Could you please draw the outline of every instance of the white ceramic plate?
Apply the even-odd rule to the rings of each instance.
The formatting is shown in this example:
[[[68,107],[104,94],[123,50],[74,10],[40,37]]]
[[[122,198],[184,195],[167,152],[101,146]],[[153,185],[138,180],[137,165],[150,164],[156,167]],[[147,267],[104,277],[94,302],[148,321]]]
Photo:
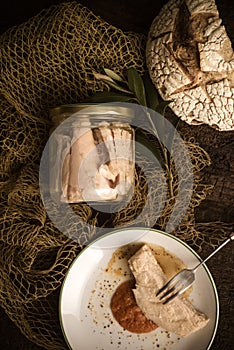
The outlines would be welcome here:
[[[109,306],[111,298],[117,286],[125,280],[129,279],[128,272],[124,274],[117,264],[114,272],[106,272],[105,270],[116,248],[132,242],[143,242],[162,246],[168,251],[180,258],[190,268],[201,260],[198,255],[187,245],[173,236],[153,229],[133,229],[117,230],[104,236],[90,245],[79,254],[69,269],[64,281],[60,297],[60,320],[64,335],[68,345],[73,350],[115,350],[120,349],[133,350],[206,350],[210,349],[217,327],[219,315],[219,306],[217,292],[212,276],[206,266],[199,268],[196,274],[196,279],[190,297],[195,307],[205,313],[210,320],[207,326],[187,337],[182,338],[158,328],[154,331],[146,334],[136,334],[126,331],[114,320]],[[115,263],[121,265],[121,261]]]

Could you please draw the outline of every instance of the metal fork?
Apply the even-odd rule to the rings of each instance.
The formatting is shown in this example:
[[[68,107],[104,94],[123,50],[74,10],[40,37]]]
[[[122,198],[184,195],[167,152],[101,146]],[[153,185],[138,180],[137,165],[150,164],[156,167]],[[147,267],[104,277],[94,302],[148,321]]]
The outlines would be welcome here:
[[[192,269],[184,269],[179,272],[164,285],[156,294],[157,299],[164,304],[165,304],[172,300],[176,297],[184,292],[191,286],[195,279],[195,273],[197,269],[201,266],[213,256],[228,243],[232,240],[234,240],[234,233],[232,233],[229,238],[225,241],[216,249],[204,260],[202,261],[198,264]]]

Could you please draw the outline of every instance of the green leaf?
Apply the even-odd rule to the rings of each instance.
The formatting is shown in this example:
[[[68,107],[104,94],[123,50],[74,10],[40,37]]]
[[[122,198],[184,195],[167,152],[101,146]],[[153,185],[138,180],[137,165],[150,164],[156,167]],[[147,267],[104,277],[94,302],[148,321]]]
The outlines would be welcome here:
[[[149,109],[147,115],[151,123],[152,127],[155,127],[151,130],[154,131],[155,131],[156,128],[155,136],[157,136],[160,142],[164,142],[165,124],[164,117],[160,116],[160,118],[151,111]]]
[[[159,96],[157,91],[153,83],[152,82],[148,73],[145,73],[143,77],[143,81],[144,83],[146,96],[147,106],[151,109],[155,111],[159,103]]]
[[[95,102],[99,103],[106,102],[126,102],[132,99],[131,98],[131,97],[126,95],[120,94],[114,92],[110,92],[104,91],[105,92],[100,92],[93,95],[92,96],[85,99],[81,102]]]
[[[148,150],[152,152],[152,153],[157,159],[162,167],[165,165],[165,160],[160,150],[157,146],[156,141],[155,143],[149,139],[145,133],[140,129],[137,129],[135,133],[135,139],[136,143],[139,143],[146,147]],[[145,156],[149,156],[147,153]],[[136,145],[137,147],[137,144]]]
[[[128,69],[128,84],[130,89],[135,95],[139,102],[142,106],[147,106],[145,92],[144,84],[142,79],[134,67],[132,67]]]
[[[122,87],[116,83],[114,81],[114,83],[109,81],[105,81],[106,84],[109,84],[107,85],[117,90],[125,93],[128,94],[132,95],[132,92]]]
[[[165,111],[167,107],[172,101],[161,101],[158,105],[155,110],[162,115],[166,114],[165,113]]]
[[[116,81],[123,82],[124,82],[124,81],[121,76],[117,74],[113,71],[107,68],[104,68],[105,73],[112,79]]]
[[[158,135],[159,138],[162,143],[164,143],[165,137],[165,121],[163,117],[164,117],[165,111],[167,107],[171,101],[164,101],[162,100],[157,106],[155,110],[157,112],[162,116],[160,117],[154,116],[154,122]]]
[[[167,137],[166,135],[167,140],[167,144],[168,154],[171,154],[174,140],[175,135],[175,131],[177,130],[179,124],[180,118],[176,117],[177,118],[172,121],[174,122],[171,122],[172,126],[170,128],[170,132],[169,130]],[[171,158],[169,157],[168,157],[169,159]]]
[[[110,82],[114,83],[114,80],[110,77],[106,75],[94,72],[93,73],[94,77],[98,80],[100,80],[104,82]]]
[[[126,89],[119,85],[110,77],[106,75],[94,72],[93,71],[94,76],[97,80],[101,80],[104,84],[105,83],[111,87],[117,90],[128,94],[132,94],[132,92]]]

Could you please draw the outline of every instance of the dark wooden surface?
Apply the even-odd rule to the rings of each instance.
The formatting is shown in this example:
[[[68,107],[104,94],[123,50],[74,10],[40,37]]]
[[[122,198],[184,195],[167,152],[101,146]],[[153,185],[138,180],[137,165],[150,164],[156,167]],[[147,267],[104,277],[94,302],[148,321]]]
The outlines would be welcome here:
[[[196,219],[200,222],[222,221],[230,224],[233,223],[234,212],[233,208],[234,188],[234,155],[233,157],[234,132],[219,132],[212,129],[207,126],[191,127],[183,123],[181,124],[181,132],[187,132],[196,139],[199,143],[209,154],[213,164],[205,170],[204,174],[206,182],[214,185],[214,189],[209,196],[196,211]],[[233,246],[231,243],[230,245],[219,253],[219,255],[208,263],[209,268],[212,273],[216,283],[219,295],[220,303],[220,320],[218,330],[213,344],[210,350],[233,350],[234,308]],[[165,1],[161,0],[146,0],[141,2],[137,0],[116,1],[112,0],[107,1],[103,0],[81,0],[80,2],[84,4],[110,23],[123,29],[146,33],[153,19],[158,13]],[[10,27],[14,25],[18,25],[37,13],[44,8],[63,1],[46,0],[34,1],[16,1],[8,0],[0,4],[0,29],[2,33]],[[6,350],[44,350],[30,342],[22,335],[18,329],[9,319],[2,309],[0,309],[0,348]],[[228,1],[221,1],[223,7],[227,13],[231,11],[232,5],[232,0]],[[210,247],[204,247],[201,253],[203,257],[210,252]],[[233,36],[234,34],[233,29],[230,29]],[[232,18],[234,14],[231,12]]]

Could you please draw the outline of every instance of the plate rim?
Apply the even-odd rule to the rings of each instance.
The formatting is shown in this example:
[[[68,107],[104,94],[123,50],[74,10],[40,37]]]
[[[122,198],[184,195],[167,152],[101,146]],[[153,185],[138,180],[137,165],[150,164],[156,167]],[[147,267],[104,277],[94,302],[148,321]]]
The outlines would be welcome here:
[[[187,248],[199,261],[204,261],[197,252],[185,242],[179,238],[167,232],[152,228],[140,227],[129,227],[131,228],[114,229],[98,238],[92,241],[84,248],[79,252],[70,265],[64,277],[61,287],[59,295],[59,317],[60,327],[69,350],[75,350],[71,346],[68,339],[63,325],[62,314],[62,296],[65,285],[69,272],[72,267],[83,253],[93,245],[106,237],[119,232],[126,231],[142,230],[156,232],[163,235],[175,240]],[[216,335],[218,327],[219,322],[220,310],[220,306],[218,292],[212,275],[206,263],[204,263],[203,266],[208,277],[211,283],[213,289],[215,300],[215,304],[216,308],[215,312],[216,316],[212,334],[212,336],[205,350],[210,350],[212,344]]]

